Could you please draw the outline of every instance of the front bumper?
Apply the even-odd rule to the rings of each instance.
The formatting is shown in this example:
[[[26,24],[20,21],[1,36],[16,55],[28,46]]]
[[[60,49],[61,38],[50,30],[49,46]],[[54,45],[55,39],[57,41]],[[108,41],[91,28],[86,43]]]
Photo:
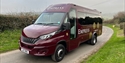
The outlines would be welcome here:
[[[40,56],[48,56],[53,54],[55,50],[56,46],[57,45],[47,45],[49,46],[42,45],[28,44],[21,42],[20,41],[20,45],[19,49],[24,52],[31,55]]]

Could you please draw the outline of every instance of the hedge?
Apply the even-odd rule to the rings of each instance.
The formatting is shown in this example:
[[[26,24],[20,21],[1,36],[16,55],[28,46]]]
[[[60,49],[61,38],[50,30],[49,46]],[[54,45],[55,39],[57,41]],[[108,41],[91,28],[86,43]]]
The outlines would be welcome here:
[[[33,23],[31,22],[36,19],[38,16],[38,15],[24,14],[20,14],[22,15],[0,15],[0,32],[2,32],[9,29],[9,30],[12,29],[20,29],[24,28],[24,27],[29,25]]]

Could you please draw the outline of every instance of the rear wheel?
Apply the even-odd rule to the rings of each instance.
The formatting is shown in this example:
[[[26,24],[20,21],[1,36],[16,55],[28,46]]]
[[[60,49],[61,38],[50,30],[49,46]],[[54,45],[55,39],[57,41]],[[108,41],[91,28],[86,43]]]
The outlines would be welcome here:
[[[93,36],[90,41],[91,46],[92,45],[95,45],[97,42],[97,36],[93,35]]]
[[[53,55],[52,54],[52,59],[57,62],[61,61],[64,57],[65,56],[65,52],[66,52],[65,48],[62,44],[58,44],[60,45],[57,45],[56,49]]]

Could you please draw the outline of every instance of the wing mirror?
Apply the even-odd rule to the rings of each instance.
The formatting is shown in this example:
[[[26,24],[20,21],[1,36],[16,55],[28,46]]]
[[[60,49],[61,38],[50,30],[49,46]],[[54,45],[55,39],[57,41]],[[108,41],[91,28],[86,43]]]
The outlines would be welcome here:
[[[70,28],[70,23],[63,23],[62,29],[63,28],[65,30],[71,29]]]

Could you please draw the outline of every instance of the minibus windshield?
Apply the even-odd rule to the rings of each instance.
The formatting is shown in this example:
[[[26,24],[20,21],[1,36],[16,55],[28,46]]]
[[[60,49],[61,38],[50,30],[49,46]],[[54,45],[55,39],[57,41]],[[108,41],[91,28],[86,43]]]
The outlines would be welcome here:
[[[49,25],[60,25],[60,24],[64,17],[65,13],[42,13],[39,17],[34,24],[38,24]]]

